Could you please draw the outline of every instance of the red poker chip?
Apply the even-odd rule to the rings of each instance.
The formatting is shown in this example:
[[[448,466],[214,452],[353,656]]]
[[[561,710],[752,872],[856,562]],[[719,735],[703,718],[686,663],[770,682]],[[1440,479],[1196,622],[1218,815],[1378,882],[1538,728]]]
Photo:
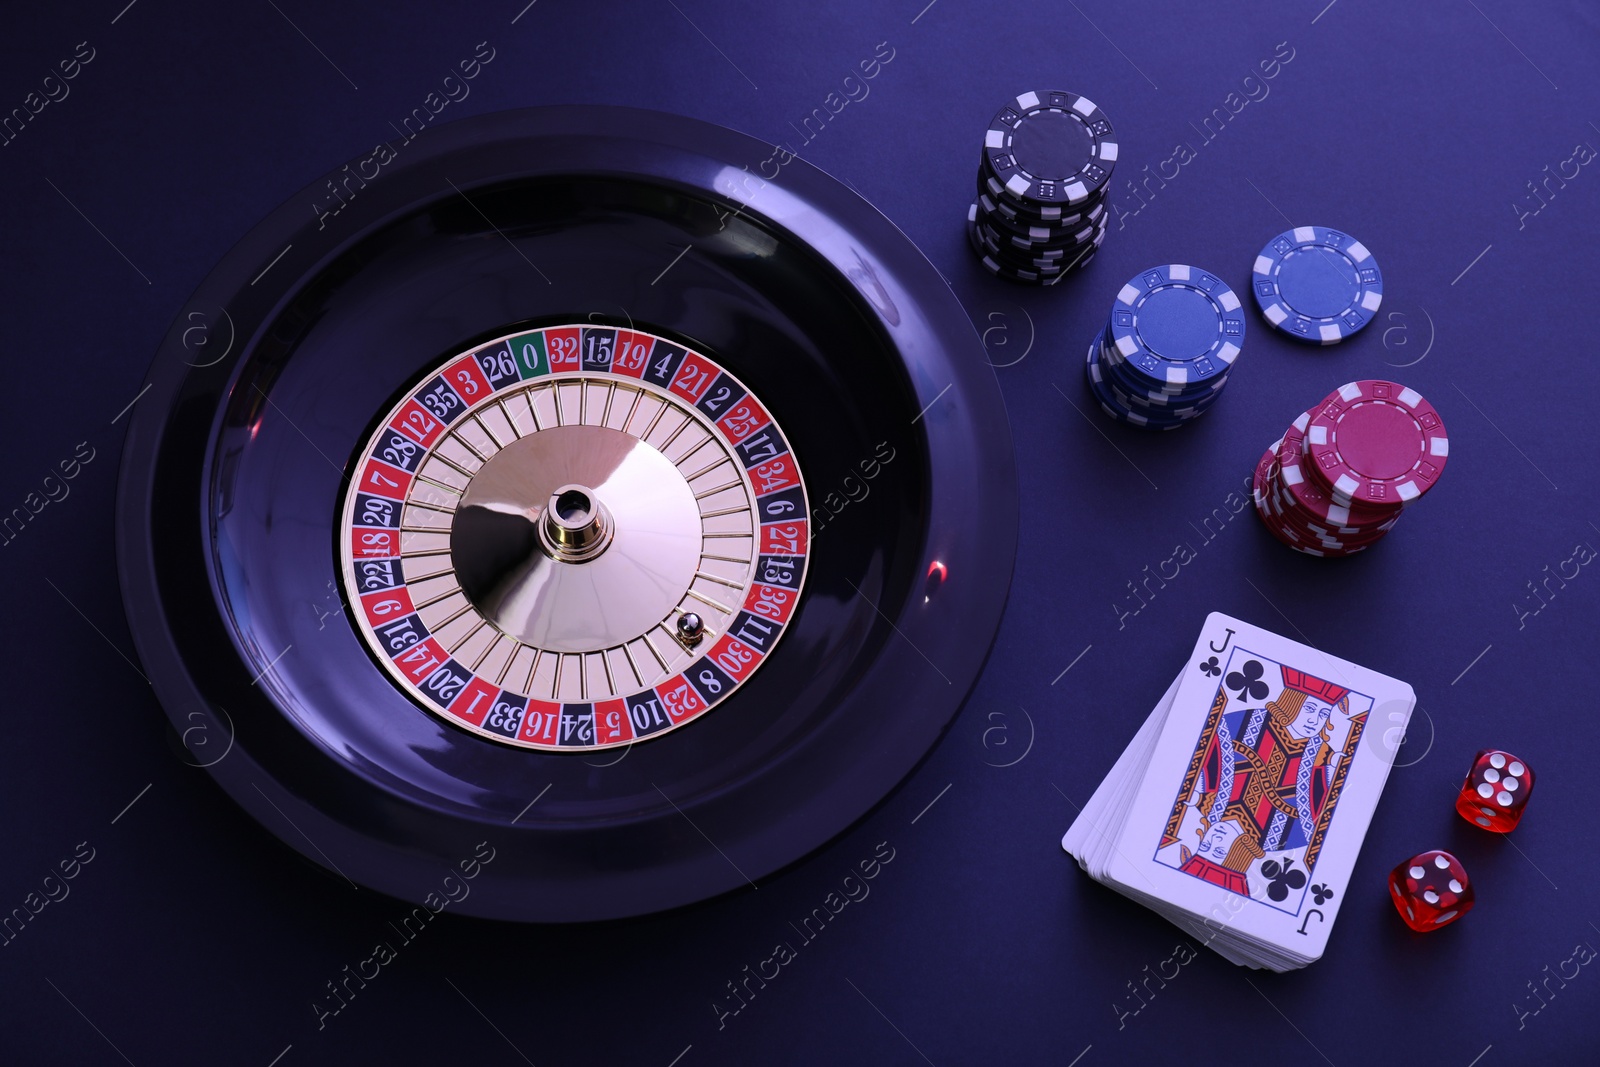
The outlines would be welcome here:
[[[1393,527],[1398,520],[1398,515],[1381,522],[1358,527],[1337,525],[1303,508],[1283,484],[1281,472],[1279,480],[1268,487],[1270,498],[1277,512],[1313,533],[1330,538],[1355,539],[1384,533]]]
[[[1268,502],[1274,512],[1298,530],[1323,540],[1345,544],[1374,541],[1382,537],[1392,528],[1392,524],[1373,529],[1361,530],[1351,530],[1337,527],[1329,528],[1307,520],[1303,513],[1295,511],[1291,502],[1285,500],[1281,494],[1270,494]]]
[[[1313,414],[1305,431],[1306,449],[1335,503],[1399,508],[1417,499],[1435,484],[1448,458],[1448,437],[1440,415],[1418,392],[1397,383],[1379,380],[1361,380],[1347,384],[1328,396]]]
[[[1271,445],[1258,462],[1253,474],[1252,483],[1253,492],[1258,501],[1263,495],[1271,490],[1278,460],[1278,452],[1282,442],[1281,438]]]
[[[1347,556],[1363,551],[1370,547],[1370,543],[1353,545],[1329,544],[1305,537],[1276,524],[1278,520],[1270,518],[1263,520],[1268,522],[1268,528],[1279,541],[1302,553],[1319,557],[1336,558]]]
[[[1392,528],[1398,520],[1398,516],[1387,519],[1380,523],[1371,523],[1360,526],[1340,525],[1306,509],[1282,482],[1280,477],[1280,481],[1274,488],[1274,499],[1281,510],[1302,520],[1312,527],[1329,534],[1348,535],[1358,535],[1377,532]]]
[[[1309,528],[1328,536],[1354,537],[1385,532],[1393,528],[1398,521],[1398,515],[1382,522],[1360,526],[1350,526],[1340,525],[1306,509],[1280,482],[1274,493],[1274,501],[1280,511],[1301,521]]]
[[[1275,538],[1290,548],[1307,555],[1325,558],[1338,558],[1366,550],[1365,545],[1347,549],[1313,545],[1308,542],[1296,540],[1292,535],[1275,524],[1276,520],[1262,514],[1263,523]]]
[[[1278,481],[1283,491],[1293,499],[1297,510],[1303,511],[1316,524],[1346,532],[1364,532],[1393,523],[1401,511],[1400,505],[1376,507],[1352,501],[1348,504],[1337,501],[1314,463],[1307,460],[1304,444],[1306,429],[1311,420],[1312,412],[1302,414],[1286,431],[1279,452],[1280,471]]]
[[[1379,534],[1393,527],[1399,516],[1392,516],[1380,522],[1367,522],[1362,525],[1343,525],[1330,521],[1322,515],[1306,508],[1290,489],[1285,480],[1288,475],[1295,473],[1294,465],[1284,465],[1281,458],[1275,468],[1277,476],[1269,486],[1269,495],[1276,510],[1287,518],[1310,529],[1327,536],[1348,538]]]
[[[1252,501],[1258,516],[1271,532],[1281,540],[1285,539],[1278,529],[1279,525],[1275,515],[1268,510],[1266,500],[1271,491],[1271,480],[1281,439],[1267,449],[1260,459],[1254,471],[1252,482]]]
[[[1285,510],[1282,504],[1269,493],[1264,499],[1264,507],[1296,542],[1307,544],[1320,549],[1349,549],[1357,547],[1367,547],[1381,539],[1388,531],[1384,530],[1356,535],[1341,535],[1324,532],[1306,523],[1299,517]]]
[[[1255,510],[1263,525],[1276,540],[1292,548],[1300,549],[1302,546],[1292,539],[1279,525],[1275,517],[1265,510],[1265,505],[1258,496],[1254,503]]]
[[[1273,537],[1287,546],[1307,555],[1330,558],[1347,556],[1363,550],[1382,537],[1384,531],[1362,538],[1339,539],[1322,536],[1286,515],[1275,499],[1279,492],[1274,485],[1278,472],[1278,456],[1284,443],[1281,439],[1268,448],[1259,460],[1252,479],[1253,503],[1258,517]]]
[[[1269,484],[1264,491],[1264,505],[1283,524],[1298,534],[1324,541],[1342,544],[1380,536],[1386,531],[1359,531],[1351,533],[1342,533],[1322,527],[1308,521],[1305,515],[1296,511],[1279,490]]]
[[[1279,442],[1267,489],[1274,513],[1297,530],[1328,542],[1348,544],[1374,540],[1392,527],[1398,517],[1399,509],[1382,510],[1366,508],[1350,509],[1333,503],[1321,487],[1308,480],[1309,465],[1303,462],[1301,430],[1310,417],[1304,413],[1287,431]],[[1350,525],[1340,524],[1339,519],[1346,520]]]
[[[1253,480],[1253,504],[1258,517],[1271,535],[1282,544],[1306,554],[1317,556],[1340,554],[1338,550],[1319,547],[1291,532],[1280,520],[1267,503],[1267,497],[1270,492],[1270,478],[1276,459],[1277,441],[1262,457],[1257,466]]]

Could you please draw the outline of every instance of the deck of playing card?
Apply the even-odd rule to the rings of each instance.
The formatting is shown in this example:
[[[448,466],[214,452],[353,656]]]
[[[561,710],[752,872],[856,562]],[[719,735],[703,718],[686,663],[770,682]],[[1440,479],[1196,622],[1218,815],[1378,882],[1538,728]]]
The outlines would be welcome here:
[[[1280,971],[1295,969],[1320,958],[1346,892],[1347,881],[1416,700],[1411,686],[1219,613],[1209,615],[1191,656],[1061,841],[1092,878],[1150,907],[1234,963]]]

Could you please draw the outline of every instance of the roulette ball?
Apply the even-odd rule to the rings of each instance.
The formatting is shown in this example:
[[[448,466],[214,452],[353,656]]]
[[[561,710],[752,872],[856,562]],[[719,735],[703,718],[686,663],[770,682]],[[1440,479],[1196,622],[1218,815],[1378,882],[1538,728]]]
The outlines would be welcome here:
[[[894,226],[853,192],[797,158],[768,174],[769,145],[686,118],[628,109],[577,107],[502,112],[443,126],[335,170],[266,217],[207,276],[160,345],[128,431],[117,506],[118,569],[137,649],[175,732],[207,736],[206,768],[225,792],[282,841],[338,876],[408,901],[422,901],[457,864],[488,856],[459,912],[530,923],[613,919],[681,906],[754,883],[824,845],[884,798],[937,742],[983,667],[1007,596],[1016,544],[1016,482],[1005,408],[973,327],[938,273]]]

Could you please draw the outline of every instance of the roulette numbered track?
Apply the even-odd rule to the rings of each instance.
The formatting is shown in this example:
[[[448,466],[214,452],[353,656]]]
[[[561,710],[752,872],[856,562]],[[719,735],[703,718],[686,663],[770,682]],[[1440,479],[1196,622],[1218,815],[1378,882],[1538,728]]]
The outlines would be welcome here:
[[[119,571],[136,646],[173,729],[226,792],[276,836],[321,867],[404,900],[421,902],[485,841],[494,852],[455,911],[499,919],[551,922],[613,919],[680,906],[753,883],[816,850],[884,798],[937,742],[981,671],[1003,610],[1017,543],[1015,473],[1003,402],[973,327],[937,272],[896,228],[854,193],[799,159],[759,177],[769,146],[719,127],[650,111],[576,106],[505,112],[442,126],[405,145],[363,181],[371,156],[307,187],[252,230],[203,282],[162,341],[127,433],[117,511]]]

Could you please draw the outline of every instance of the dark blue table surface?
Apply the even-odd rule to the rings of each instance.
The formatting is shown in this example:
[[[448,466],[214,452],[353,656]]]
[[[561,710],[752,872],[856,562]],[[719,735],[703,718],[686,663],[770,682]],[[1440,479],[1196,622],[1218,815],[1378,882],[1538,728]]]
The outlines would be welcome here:
[[[0,1061],[7,1063],[679,1063],[1148,1063],[1231,1057],[1334,1064],[1575,1062],[1599,1045],[1600,868],[1587,806],[1599,744],[1597,638],[1594,280],[1600,273],[1600,11],[1591,4],[1476,0],[1013,5],[961,1],[758,5],[700,1],[320,5],[284,0],[229,5],[115,0],[10,11],[0,43],[0,115],[38,107],[0,146],[6,431],[0,512],[49,501],[2,546],[5,745],[0,746],[0,911],[38,909],[0,948]],[[443,915],[408,940],[395,928],[404,906],[324,874],[272,839],[168,747],[164,720],[135,660],[117,589],[110,523],[122,429],[158,340],[208,268],[263,214],[322,173],[380,142],[473,54],[493,56],[434,121],[529,104],[616,103],[678,111],[788,146],[861,192],[926,251],[982,332],[1008,406],[1022,484],[1018,576],[988,669],[943,743],[888,801],[818,854],[746,891],[668,915],[584,928],[522,928]],[[1087,881],[1057,841],[1177,669],[1208,610],[1223,610],[1411,682],[1420,696],[1411,737],[1384,793],[1324,960],[1284,976],[1237,969],[1204,950],[1162,984],[1187,938],[1156,916]],[[1240,366],[1215,412],[1175,434],[1147,435],[1112,424],[1089,406],[1080,358],[1121,283],[1144,266],[1181,261],[1217,271],[1243,294],[1259,247],[1294,223],[1347,228],[1381,260],[1387,290],[1380,322],[1338,348],[1300,347],[1253,319]],[[1429,396],[1448,421],[1453,453],[1441,485],[1368,555],[1315,561],[1280,547],[1239,502],[1260,451],[1330,387],[1361,377],[1394,377]],[[1115,120],[1122,144],[1106,246],[1087,273],[1051,290],[1016,289],[983,273],[962,230],[983,129],[998,105],[1024,89],[1057,87],[1089,94]],[[1476,911],[1446,931],[1412,936],[1392,912],[1383,877],[1403,857],[1437,846],[1460,854],[1479,887]],[[1509,838],[1478,833],[1455,815],[1451,799],[1474,751],[1492,745],[1524,755],[1541,783],[1523,825]],[[382,942],[395,953],[334,1015],[330,992]],[[808,939],[802,920],[831,904],[840,911]],[[802,136],[806,115],[850,101]],[[873,56],[876,77],[849,80]]]

